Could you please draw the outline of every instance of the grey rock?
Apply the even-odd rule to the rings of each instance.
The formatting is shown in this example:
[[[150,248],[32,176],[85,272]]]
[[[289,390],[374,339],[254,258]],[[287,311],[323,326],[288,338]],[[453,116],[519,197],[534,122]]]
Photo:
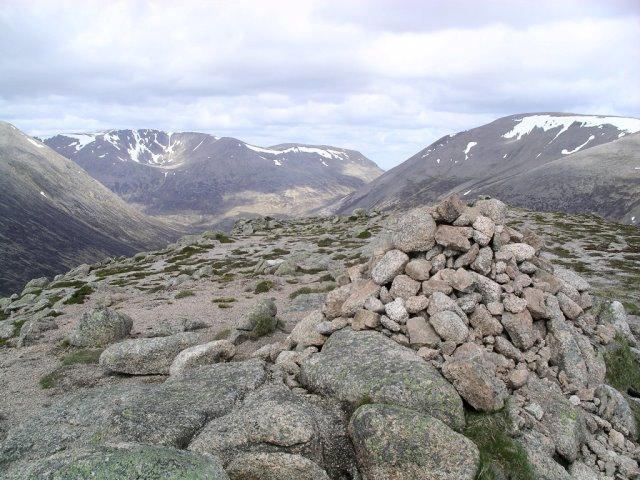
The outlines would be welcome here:
[[[482,247],[479,251],[477,256],[471,264],[471,269],[483,275],[488,275],[491,271],[491,267],[493,259],[493,250],[489,247]]]
[[[438,345],[441,340],[431,324],[426,321],[423,317],[412,317],[406,323],[409,340],[412,347],[418,347],[425,346],[434,347]]]
[[[405,268],[405,273],[410,277],[415,280],[420,281],[428,280],[431,268],[432,268],[432,263],[425,259],[413,259],[408,262]]]
[[[523,297],[527,303],[527,308],[534,319],[547,319],[551,318],[551,313],[546,304],[544,292],[542,290],[535,288],[525,288],[523,291]]]
[[[492,316],[484,305],[479,304],[469,318],[471,324],[475,330],[480,332],[482,336],[494,336],[499,335],[503,332],[503,327],[499,320]]]
[[[475,261],[479,253],[480,247],[474,243],[469,250],[465,253],[461,255],[455,260],[453,268],[456,269],[469,266],[473,262]]]
[[[546,341],[552,352],[551,361],[564,371],[571,382],[584,386],[588,379],[588,371],[579,346],[575,338],[578,334],[573,326],[566,322],[558,304],[558,300],[553,296],[547,297],[547,305],[552,313],[552,317],[547,323],[547,332]]]
[[[481,411],[497,411],[503,407],[508,394],[505,383],[496,376],[496,365],[487,358],[482,348],[473,343],[466,343],[457,349],[452,358],[446,361],[442,368],[442,373],[454,386],[460,395],[475,409]]]
[[[521,445],[526,451],[528,460],[533,468],[536,480],[572,480],[571,476],[567,472],[564,467],[554,460],[555,451],[553,442],[542,434],[534,431],[526,431],[520,440]]]
[[[394,278],[389,292],[394,299],[399,297],[405,299],[405,300],[410,297],[415,296],[421,287],[421,283],[417,281],[406,275],[399,275]]]
[[[482,299],[481,295],[477,293],[471,293],[458,298],[456,302],[461,309],[464,313],[469,314],[473,312]]]
[[[465,204],[455,192],[449,196],[444,200],[436,206],[436,211],[439,216],[443,220],[448,223],[453,223],[463,212],[466,208]]]
[[[405,267],[409,262],[409,257],[402,251],[396,249],[386,252],[385,254],[375,266],[371,273],[371,277],[376,284],[381,285],[387,284],[392,281],[395,277],[403,272]]]
[[[426,251],[433,247],[435,243],[436,224],[428,210],[424,208],[417,208],[406,213],[399,218],[392,239],[394,248],[405,252],[422,251]],[[388,282],[378,282],[376,283],[383,284]]]
[[[474,206],[476,210],[480,212],[481,214],[490,218],[497,224],[503,224],[506,219],[507,208],[505,204],[499,200],[495,199],[483,199],[475,202]]]
[[[409,317],[409,314],[404,306],[403,298],[398,298],[391,302],[390,302],[385,305],[385,312],[388,317],[395,322],[402,324],[406,323]]]
[[[132,339],[111,345],[102,352],[99,362],[104,367],[114,372],[136,375],[169,374],[170,367],[175,357],[183,350],[197,344],[199,335],[190,332],[164,337]]]
[[[290,335],[290,338],[295,345],[301,350],[310,346],[321,346],[326,342],[326,337],[319,332],[317,328],[325,319],[324,315],[318,311],[314,311],[308,315],[295,326]]]
[[[380,292],[380,286],[370,280],[366,281],[359,281],[353,284],[350,295],[344,302],[340,310],[341,316],[349,317],[355,314],[359,310],[364,307],[364,302],[370,297],[377,297]]]
[[[37,293],[49,285],[49,281],[47,277],[39,277],[41,278],[36,278],[29,281],[25,286],[22,292],[22,296],[33,293]]]
[[[521,350],[526,350],[533,346],[537,338],[535,330],[533,328],[533,321],[531,316],[527,310],[522,311],[522,312],[515,314],[505,311],[502,316],[502,323],[506,330],[513,344]]]
[[[494,302],[499,302],[501,298],[502,289],[500,285],[488,278],[483,275],[474,272],[470,272],[474,278],[477,291],[482,295],[483,299],[483,303],[488,304]]]
[[[79,347],[104,347],[113,342],[126,338],[129,334],[133,325],[133,321],[129,316],[122,313],[104,308],[98,308],[84,312],[73,330],[67,338],[70,344]]]
[[[443,311],[449,311],[453,312],[460,317],[465,326],[468,322],[467,316],[458,304],[446,295],[440,292],[436,292],[432,294],[429,302],[429,306],[427,310],[428,314],[432,316]]]
[[[457,251],[467,252],[471,247],[471,245],[467,234],[468,232],[468,227],[458,227],[446,225],[439,225],[435,237],[436,242],[446,248],[450,248]]]
[[[287,312],[303,312],[316,310],[320,310],[323,306],[328,295],[324,293],[310,293],[308,294],[302,294],[295,297],[290,303],[287,308]]]
[[[519,263],[524,261],[531,260],[535,255],[535,249],[531,246],[525,243],[515,243],[511,244],[508,244],[501,247],[497,255],[497,259],[499,255],[509,254]]]
[[[431,315],[429,321],[437,333],[443,340],[455,342],[457,344],[461,344],[465,342],[469,334],[469,331],[467,327],[460,317],[456,313],[446,310]]]
[[[331,291],[327,295],[325,303],[322,308],[322,313],[329,319],[340,317],[342,313],[342,305],[350,295],[351,291],[351,284],[347,284]]]
[[[495,231],[495,223],[492,219],[488,217],[483,215],[479,215],[475,220],[472,225],[474,229],[478,231],[490,239],[492,238]]]
[[[600,312],[599,317],[600,322],[612,324],[618,332],[626,338],[632,345],[636,345],[637,342],[629,326],[626,312],[623,305],[618,301],[613,301],[609,303],[605,303],[599,307]]]
[[[629,430],[631,438],[636,438],[637,434],[637,427],[634,418],[633,412],[625,398],[622,394],[612,387],[603,383],[595,390],[595,397],[600,400],[600,404],[598,414],[603,418],[611,423],[615,428]]]
[[[554,275],[562,281],[567,283],[576,289],[581,292],[592,289],[591,288],[590,284],[583,278],[579,275],[573,271],[562,267],[556,266],[554,269]]]
[[[23,324],[20,330],[18,341],[18,346],[21,347],[28,346],[36,343],[42,338],[44,333],[48,331],[58,329],[58,326],[53,318],[34,318]]]
[[[364,305],[363,305],[365,309],[376,312],[377,313],[382,313],[386,310],[384,310],[384,305],[380,299],[374,297],[370,297],[365,300]]]
[[[392,479],[401,480],[451,480],[474,479],[479,463],[479,452],[475,444],[465,437],[455,432],[442,422],[428,415],[404,408],[388,405],[364,405],[357,409],[350,421],[349,430],[356,452],[356,457],[364,480]]]
[[[381,315],[380,319],[382,327],[386,328],[388,330],[393,333],[398,332],[402,329],[401,328],[400,324],[390,319],[385,315]]]
[[[505,338],[501,336],[495,336],[494,351],[503,355],[507,358],[513,359],[514,361],[519,362],[523,361],[523,356],[520,350],[518,349],[510,342]]]
[[[576,461],[569,466],[568,471],[571,476],[571,480],[599,480],[599,475],[593,470],[581,461]]]
[[[235,456],[231,462],[227,465],[226,470],[230,480],[298,480],[303,478],[309,480],[329,480],[327,473],[315,463],[303,456],[284,453],[247,453]]]
[[[169,374],[174,377],[180,376],[187,369],[209,364],[227,361],[233,358],[236,353],[235,345],[227,340],[218,340],[208,343],[194,346],[181,351],[175,358],[171,364],[169,370]]]
[[[344,329],[333,334],[324,346],[321,352],[312,356],[302,363],[300,377],[301,383],[307,388],[357,405],[366,399],[375,403],[383,403],[402,406],[426,413],[440,419],[456,430],[460,430],[464,424],[462,401],[453,387],[438,373],[436,369],[422,360],[411,350],[400,346],[380,333],[371,331],[360,332]]]
[[[172,448],[132,444],[108,448],[96,449],[92,451],[63,452],[35,465],[30,470],[29,478],[38,478],[76,480],[91,478],[113,479],[140,478],[147,480],[157,480],[191,478],[197,478],[215,480],[230,480],[220,462],[215,458]]]
[[[535,375],[531,375],[526,388],[530,401],[537,403],[542,407],[544,415],[541,421],[544,429],[553,441],[557,453],[570,462],[574,461],[579,457],[580,445],[586,441],[587,432],[583,414],[581,409],[573,405],[561,392],[549,388],[547,384],[539,379]]]
[[[574,320],[578,318],[583,312],[582,308],[575,302],[570,298],[562,292],[558,292],[557,297],[560,308],[567,318]]]
[[[422,311],[427,309],[429,304],[429,300],[426,296],[422,295],[415,296],[409,297],[405,300],[405,307],[408,313],[413,314],[418,313]]]
[[[380,314],[364,309],[359,309],[356,313],[353,318],[351,327],[355,330],[363,330],[367,328],[376,329],[380,324]]]
[[[520,298],[513,294],[509,294],[504,297],[503,301],[504,309],[508,312],[516,314],[524,311],[527,306],[527,300],[523,298]]]

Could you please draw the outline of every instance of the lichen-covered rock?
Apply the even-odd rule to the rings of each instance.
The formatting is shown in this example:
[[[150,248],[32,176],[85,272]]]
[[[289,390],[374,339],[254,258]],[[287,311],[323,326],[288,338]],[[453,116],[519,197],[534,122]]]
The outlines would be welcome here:
[[[479,464],[479,451],[473,442],[450,428],[439,420],[423,413],[395,406],[374,404],[361,406],[352,416],[348,429],[356,451],[356,457],[364,480],[394,479],[399,480],[461,480],[474,478]]]
[[[467,252],[472,247],[467,234],[469,231],[468,227],[458,227],[446,225],[440,225],[436,233],[435,238],[436,242],[444,247],[463,252]]]
[[[231,480],[330,480],[325,470],[310,460],[302,456],[284,453],[247,453],[236,456],[227,466],[226,471]]]
[[[469,334],[468,328],[457,314],[447,310],[436,313],[430,317],[429,321],[439,336],[446,341],[451,341],[458,345],[465,342]]]
[[[321,352],[313,355],[302,363],[300,377],[302,384],[312,391],[322,393],[357,405],[365,400],[380,403],[404,406],[436,417],[458,431],[465,425],[461,399],[453,387],[441,375],[436,369],[416,356],[415,352],[398,344],[379,333],[370,331],[360,332],[344,329],[333,334],[325,344]]]
[[[44,478],[74,480],[83,480],[88,478],[103,479],[112,479],[143,478],[147,480],[174,480],[191,479],[230,480],[221,465],[215,457],[200,455],[172,448],[143,445],[129,445],[119,448],[107,448],[86,452],[80,452],[73,455],[68,453],[53,457],[37,465],[32,469],[28,478]]]
[[[385,254],[375,266],[371,273],[371,277],[376,284],[383,285],[392,281],[395,277],[403,272],[405,267],[409,261],[409,257],[402,251],[397,249],[386,252]]]
[[[462,214],[466,207],[465,203],[460,199],[459,195],[455,193],[450,195],[444,200],[436,206],[437,215],[444,221],[448,223],[452,223]]]
[[[175,358],[172,363],[169,370],[169,374],[174,377],[179,376],[188,368],[194,368],[198,366],[227,361],[231,359],[235,356],[236,350],[235,346],[227,340],[217,340],[185,349],[180,352]]]
[[[481,411],[497,411],[503,407],[508,394],[505,383],[496,376],[496,365],[485,357],[483,349],[473,343],[467,343],[458,348],[452,357],[443,364],[442,371],[443,375],[452,383],[460,395],[475,409]]]
[[[301,350],[309,346],[322,346],[326,340],[325,336],[318,332],[317,326],[326,319],[320,311],[314,311],[305,317],[295,326],[290,335],[290,338],[300,351]]]
[[[513,344],[522,350],[526,350],[533,346],[536,340],[536,333],[533,327],[533,321],[531,316],[527,310],[522,311],[522,312],[515,314],[505,311],[502,316],[502,323],[506,330]]]
[[[437,227],[433,218],[427,209],[423,208],[417,208],[406,213],[399,218],[392,239],[394,248],[404,252],[423,251],[429,250],[435,243],[434,239]],[[376,282],[382,284],[388,282]]]
[[[259,326],[270,332],[274,330],[277,322],[276,318],[277,308],[272,299],[261,299],[244,312],[238,321],[235,328],[239,330],[248,331],[252,331]]]
[[[70,334],[67,339],[71,345],[82,347],[104,347],[116,341],[126,338],[130,333],[133,323],[132,319],[127,315],[113,310],[109,310],[105,308],[97,308],[92,310],[84,312],[74,329]]]
[[[170,367],[175,358],[181,351],[197,344],[199,335],[190,332],[164,337],[132,339],[111,345],[101,353],[99,363],[104,367],[114,372],[138,375],[169,374]]]
[[[603,418],[611,422],[615,427],[629,431],[632,438],[636,438],[637,434],[637,428],[633,412],[623,395],[611,386],[604,384],[598,387],[595,392],[595,396],[600,400],[599,415]]]

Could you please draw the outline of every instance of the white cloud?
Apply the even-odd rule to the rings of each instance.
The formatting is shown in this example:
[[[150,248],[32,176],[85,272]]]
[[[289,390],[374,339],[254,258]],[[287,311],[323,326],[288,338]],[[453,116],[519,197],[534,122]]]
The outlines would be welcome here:
[[[640,38],[640,6],[632,1],[496,1],[454,0],[450,2],[400,2],[391,0],[189,1],[86,1],[6,0],[0,4],[0,45],[7,46],[0,58],[0,117],[33,134],[118,127],[208,131],[217,135],[231,135],[262,145],[293,141],[324,143],[357,148],[388,169],[443,135],[479,125],[498,116],[529,111],[563,111],[640,116],[640,64],[633,61]]]

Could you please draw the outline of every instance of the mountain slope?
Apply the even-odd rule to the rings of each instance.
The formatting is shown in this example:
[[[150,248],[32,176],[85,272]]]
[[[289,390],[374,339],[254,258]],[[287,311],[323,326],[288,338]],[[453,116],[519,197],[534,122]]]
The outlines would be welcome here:
[[[478,195],[490,192],[499,198],[503,198],[503,190],[509,186],[509,179],[553,161],[564,161],[577,153],[618,139],[628,134],[640,131],[640,120],[620,117],[603,117],[557,113],[520,114],[501,118],[489,124],[442,138],[404,162],[338,203],[335,208],[339,212],[349,211],[356,207],[385,209],[407,207],[433,201],[454,191],[468,200]],[[516,205],[524,207],[533,206],[526,203]],[[568,203],[577,203],[572,201],[569,197]]]
[[[308,213],[361,187],[381,174],[382,170],[358,152],[334,147],[291,144],[283,144],[267,148],[257,147],[229,137],[217,137],[200,133],[170,133],[154,130],[114,130],[106,132],[87,134],[63,134],[45,139],[45,143],[63,155],[81,165],[91,175],[127,201],[142,205],[148,213],[156,215],[203,215],[211,219],[230,217],[245,213],[297,215]]]
[[[70,161],[6,123],[0,121],[0,295],[19,290],[25,281],[38,276],[50,276],[85,262],[94,262],[111,255],[129,255],[140,250],[161,246],[178,234],[165,225],[140,214]]]
[[[493,196],[499,196],[503,200],[514,205],[525,205],[529,208],[542,211],[558,211],[574,213],[587,213],[594,212],[604,217],[628,224],[640,225],[640,132],[594,147],[548,163],[511,178],[486,187],[482,191]]]

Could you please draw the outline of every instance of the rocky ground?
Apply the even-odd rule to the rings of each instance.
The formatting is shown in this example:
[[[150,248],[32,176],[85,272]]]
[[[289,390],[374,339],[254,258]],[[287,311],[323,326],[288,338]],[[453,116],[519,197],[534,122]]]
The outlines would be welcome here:
[[[435,209],[407,215],[357,213],[351,216],[280,221],[267,218],[239,222],[232,233],[213,232],[187,237],[163,250],[82,266],[53,280],[34,279],[19,296],[0,300],[0,436],[0,469],[12,478],[82,478],[102,465],[126,476],[133,464],[152,479],[163,457],[178,478],[299,478],[302,472],[312,478],[473,478],[485,470],[508,471],[509,466],[485,458],[480,439],[470,429],[478,419],[505,417],[506,433],[530,461],[532,478],[636,478],[639,453],[630,400],[605,384],[603,355],[616,345],[616,328],[634,345],[635,317],[625,315],[620,299],[629,313],[639,314],[640,236],[639,231],[590,216],[555,215],[504,209],[491,203],[471,210],[455,200]],[[578,272],[582,279],[551,264]]]

